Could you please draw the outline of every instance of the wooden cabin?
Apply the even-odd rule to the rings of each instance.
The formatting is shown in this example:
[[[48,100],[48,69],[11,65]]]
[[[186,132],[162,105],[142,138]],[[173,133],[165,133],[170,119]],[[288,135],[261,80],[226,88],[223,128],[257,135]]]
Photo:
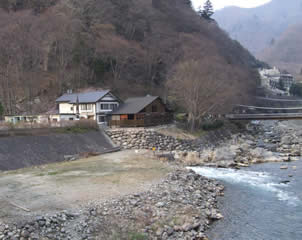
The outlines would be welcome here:
[[[173,116],[161,99],[157,96],[152,96],[148,95],[144,97],[128,98],[124,103],[120,105],[118,109],[114,111],[110,114],[109,126],[126,127],[143,127],[159,125],[167,124],[172,122]]]

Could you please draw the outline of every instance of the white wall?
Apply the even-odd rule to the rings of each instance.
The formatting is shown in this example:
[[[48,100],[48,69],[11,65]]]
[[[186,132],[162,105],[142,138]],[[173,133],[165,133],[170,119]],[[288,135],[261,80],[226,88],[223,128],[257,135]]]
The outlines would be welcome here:
[[[85,115],[95,115],[96,111],[96,105],[94,104],[88,104],[91,105],[91,109],[89,110],[82,110],[82,105],[86,105],[84,104],[79,104],[79,113]]]
[[[65,103],[60,103],[59,106],[59,113],[62,114],[76,114],[76,108],[73,104]],[[73,107],[73,110],[70,109]]]
[[[61,115],[60,117],[60,121],[69,121],[71,117],[72,118],[73,118],[74,121],[75,119],[75,115]]]

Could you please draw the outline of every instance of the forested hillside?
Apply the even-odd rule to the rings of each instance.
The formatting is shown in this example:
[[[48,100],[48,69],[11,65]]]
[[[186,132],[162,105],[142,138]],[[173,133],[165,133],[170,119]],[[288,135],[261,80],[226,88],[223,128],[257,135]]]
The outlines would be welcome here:
[[[222,111],[230,110],[232,102],[248,102],[255,89],[258,76],[253,68],[258,66],[259,62],[237,42],[230,40],[226,34],[218,28],[215,22],[202,19],[193,11],[187,0],[48,0],[2,0],[0,4],[0,98],[7,114],[22,112],[46,112],[54,103],[54,99],[68,89],[76,90],[87,87],[102,88],[110,88],[123,97],[146,94],[157,94],[165,98],[176,99],[166,86],[167,80],[175,78],[186,64],[186,71],[198,74],[198,80],[207,92],[201,92],[203,106],[215,105],[211,110]],[[183,82],[188,82],[190,75],[183,75]]]

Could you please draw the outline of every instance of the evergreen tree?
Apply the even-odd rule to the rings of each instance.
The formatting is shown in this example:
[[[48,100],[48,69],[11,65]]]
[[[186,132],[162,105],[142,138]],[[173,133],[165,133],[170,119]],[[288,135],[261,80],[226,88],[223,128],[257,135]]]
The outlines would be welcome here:
[[[185,0],[185,4],[189,6],[191,8],[193,8],[192,0]]]
[[[184,3],[187,5],[192,8],[192,1],[190,0],[184,0]]]
[[[198,10],[198,14],[200,17],[200,19],[203,15],[203,10],[201,6],[199,6]]]
[[[210,0],[207,0],[204,5],[203,10],[200,8],[199,11],[200,16],[208,20],[210,20],[212,15],[214,14],[213,6]]]

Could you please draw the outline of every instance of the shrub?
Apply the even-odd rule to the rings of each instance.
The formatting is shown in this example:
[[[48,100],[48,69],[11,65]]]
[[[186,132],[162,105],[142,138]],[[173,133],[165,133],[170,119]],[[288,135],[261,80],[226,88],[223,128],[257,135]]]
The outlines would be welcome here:
[[[201,128],[205,131],[209,131],[221,128],[224,124],[225,123],[221,120],[213,120],[215,121],[211,121],[205,122],[201,124]]]
[[[129,235],[129,239],[132,240],[146,240],[147,238],[148,237],[144,234],[140,233],[130,233]]]
[[[300,83],[295,83],[297,84],[293,84],[290,89],[290,94],[294,96],[302,97],[302,84]]]
[[[98,131],[99,129],[99,127],[96,121],[92,120],[78,120],[80,121],[76,121],[72,122],[72,125],[68,126],[65,127],[58,130],[59,132],[66,133],[84,133],[88,131]]]
[[[247,128],[246,127],[247,122],[243,121],[235,121],[231,123],[234,124],[239,130],[243,130]]]
[[[96,121],[92,120],[78,120],[80,121],[75,121],[74,127],[77,127],[83,129],[91,129],[98,130],[99,128],[99,127]]]
[[[175,120],[179,122],[186,122],[187,120],[187,114],[185,113],[179,113],[175,114]]]

